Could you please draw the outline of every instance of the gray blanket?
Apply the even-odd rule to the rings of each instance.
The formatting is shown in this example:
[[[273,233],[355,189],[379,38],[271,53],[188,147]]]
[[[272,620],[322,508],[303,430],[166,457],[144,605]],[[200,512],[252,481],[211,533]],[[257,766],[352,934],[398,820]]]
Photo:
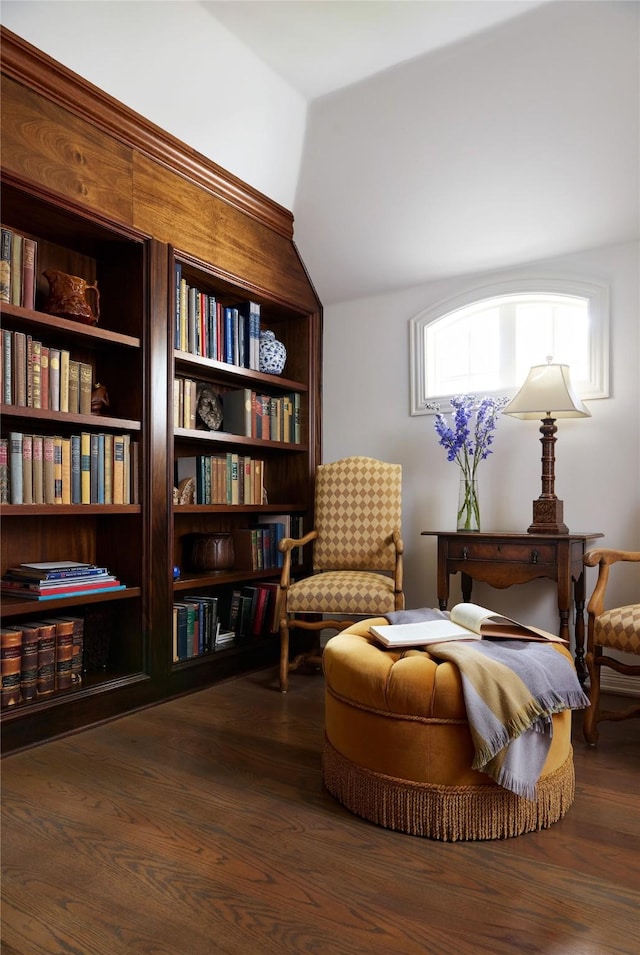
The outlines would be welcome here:
[[[547,756],[552,736],[552,714],[568,709],[580,709],[589,705],[589,699],[581,688],[572,662],[548,643],[522,640],[484,639],[470,642],[452,640],[427,647],[433,657],[455,663],[460,673],[466,710],[475,751],[472,768],[485,772],[498,784],[529,800],[535,800],[537,782]],[[447,614],[428,608],[417,610],[399,611],[386,615],[390,624],[406,623],[443,618]]]

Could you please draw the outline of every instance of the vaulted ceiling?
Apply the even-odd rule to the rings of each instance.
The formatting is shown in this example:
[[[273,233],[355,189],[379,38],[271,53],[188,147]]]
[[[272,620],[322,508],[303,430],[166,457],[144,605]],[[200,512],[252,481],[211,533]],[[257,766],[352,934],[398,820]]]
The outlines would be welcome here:
[[[553,0],[546,2],[471,0],[371,2],[234,2],[205,2],[203,6],[309,101],[305,145],[294,206],[296,242],[325,305],[375,294],[448,276],[499,269],[588,248],[638,239],[640,230],[639,79],[639,4],[634,0]]]
[[[286,81],[309,100],[337,90],[518,16],[549,0],[241,0],[202,0],[202,6]]]

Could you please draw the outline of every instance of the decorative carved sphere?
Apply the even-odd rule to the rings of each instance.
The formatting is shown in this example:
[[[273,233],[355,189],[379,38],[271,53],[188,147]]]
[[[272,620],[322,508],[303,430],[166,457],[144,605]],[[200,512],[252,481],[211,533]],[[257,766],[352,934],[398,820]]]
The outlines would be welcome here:
[[[262,372],[275,375],[281,374],[284,368],[286,360],[286,350],[284,344],[276,339],[273,331],[268,330],[260,331],[259,360],[259,370]]]

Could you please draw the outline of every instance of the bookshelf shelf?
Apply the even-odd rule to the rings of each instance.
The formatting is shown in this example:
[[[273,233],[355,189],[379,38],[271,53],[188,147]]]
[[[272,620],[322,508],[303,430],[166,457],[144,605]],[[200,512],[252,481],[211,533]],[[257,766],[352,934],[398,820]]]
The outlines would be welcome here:
[[[173,512],[174,518],[192,514],[206,514],[212,512],[223,514],[228,512],[235,513],[245,512],[251,514],[274,514],[283,512],[290,513],[302,513],[306,510],[306,506],[299,502],[288,502],[290,503],[253,505],[241,504],[234,505],[226,504],[209,504],[205,505],[193,504],[173,505]]]
[[[233,571],[221,571],[208,574],[197,574],[191,572],[175,581],[173,585],[175,592],[197,588],[217,587],[251,581],[266,580],[279,580],[280,572],[276,568],[265,570],[248,571],[244,569]]]
[[[20,703],[3,711],[3,721],[9,722],[23,719],[27,708],[30,715],[49,714],[59,708],[67,708],[71,703],[76,706],[79,702],[95,697],[97,693],[103,693],[107,691],[116,691],[134,687],[139,684],[148,683],[149,679],[148,675],[144,673],[121,673],[104,671],[98,674],[84,675],[81,683],[73,686],[66,690],[40,698],[33,703],[26,704]]]
[[[79,426],[83,429],[138,432],[143,428],[140,420],[91,415],[84,415],[73,413],[2,404],[0,408],[0,416],[4,418],[25,418],[31,421],[47,421],[56,423],[63,427],[74,425]]]
[[[272,448],[284,452],[295,452],[308,453],[308,448],[306,444],[271,440],[253,437],[247,437],[222,431],[207,431],[195,429],[174,428],[174,435],[176,439],[186,439],[190,441],[216,445],[222,445],[250,447],[267,449]]]
[[[111,346],[119,346],[132,349],[141,349],[141,340],[135,336],[121,334],[98,327],[84,325],[72,320],[53,316],[6,303],[1,303],[0,312],[5,326],[11,326],[17,321],[24,326],[49,332],[58,338],[66,340],[68,338],[82,340],[98,348],[100,343],[106,342]]]
[[[227,379],[231,382],[238,383],[261,383],[276,391],[297,391],[304,392],[308,391],[308,386],[303,382],[278,376],[269,375],[258,371],[234,366],[226,363],[207,358],[178,351],[174,352],[176,371],[186,373],[190,370],[198,369],[205,374],[211,373],[221,380]]]
[[[74,597],[64,597],[43,601],[26,600],[4,594],[2,596],[2,613],[3,619],[12,619],[29,615],[39,617],[58,614],[62,610],[68,607],[78,607],[90,604],[105,603],[116,601],[129,600],[140,597],[142,593],[141,587],[128,587],[124,590],[92,594],[86,594]]]
[[[129,440],[138,463],[128,503],[18,503],[10,496],[0,500],[2,526],[1,574],[25,562],[71,560],[105,566],[127,589],[40,602],[11,596],[2,599],[3,628],[28,630],[42,618],[65,616],[83,620],[85,661],[82,683],[0,709],[3,753],[102,721],[278,659],[277,637],[271,634],[176,661],[173,637],[174,604],[198,597],[218,598],[220,623],[226,628],[235,591],[276,585],[280,571],[273,565],[249,570],[246,555],[229,569],[212,575],[190,567],[193,535],[242,534],[275,522],[298,530],[312,527],[314,469],[321,459],[320,404],[322,309],[293,241],[293,220],[290,214],[0,26],[2,53],[1,227],[36,242],[35,307],[0,302],[2,332],[1,437],[9,442],[13,434],[73,442],[80,435]],[[259,371],[254,322],[251,361],[234,363],[176,346],[177,271],[187,284],[225,308],[259,305],[261,329],[270,329],[286,348],[287,360],[282,376]],[[16,334],[19,341],[67,351],[71,362],[91,366],[91,383],[106,386],[110,404],[101,415],[43,405],[33,396],[20,404],[6,387],[8,369],[13,380]],[[185,427],[174,419],[174,382],[177,377],[210,386],[219,395],[244,388],[279,407],[290,429],[275,432],[299,441]],[[270,502],[173,505],[179,459],[230,454],[262,462],[264,473],[244,499]],[[43,274],[49,268],[77,276],[100,289],[100,314],[96,326],[47,313],[48,284]],[[51,129],[47,141],[35,141],[31,129]],[[182,575],[173,581],[176,564]]]
[[[0,517],[5,518],[15,517],[23,519],[27,517],[58,517],[62,515],[81,517],[92,515],[102,517],[109,515],[127,515],[142,514],[142,505],[87,504],[57,505],[40,504],[36,505],[20,505],[2,504],[0,508]]]

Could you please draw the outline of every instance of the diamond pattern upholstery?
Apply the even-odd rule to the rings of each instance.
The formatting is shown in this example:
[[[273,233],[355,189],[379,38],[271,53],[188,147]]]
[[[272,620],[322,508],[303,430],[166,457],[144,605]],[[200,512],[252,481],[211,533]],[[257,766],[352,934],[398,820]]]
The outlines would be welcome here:
[[[309,630],[344,629],[355,621],[344,617],[379,616],[404,607],[402,584],[402,550],[401,527],[402,466],[362,456],[353,456],[317,467],[315,483],[314,528],[303,540],[313,545],[312,562],[313,574],[296,581],[291,580],[291,550],[301,542],[288,540],[281,543],[284,559],[280,587],[280,634],[281,638],[280,685],[283,692],[288,688],[288,672],[300,665],[301,657],[289,662],[289,634],[291,629],[300,628]]]
[[[585,710],[583,728],[585,740],[594,746],[599,736],[598,723],[604,720],[619,720],[640,715],[640,704],[635,703],[622,709],[606,710],[600,706],[600,675],[603,665],[620,673],[633,676],[640,675],[640,665],[633,665],[606,651],[640,655],[640,602],[605,610],[605,595],[611,566],[619,561],[640,562],[640,552],[618,551],[607,549],[597,549],[584,554],[584,563],[588,566],[598,566],[598,576],[594,590],[588,605],[588,635],[586,661],[590,679],[589,694],[590,706]]]
[[[289,612],[344,614],[362,615],[375,608],[377,616],[395,610],[394,583],[391,578],[374,573],[351,571],[325,573],[305,578],[289,587],[287,606]]]
[[[355,457],[318,467],[316,475],[315,522],[318,537],[314,545],[313,567],[317,570],[331,569],[356,570],[372,569],[393,571],[395,564],[395,550],[390,532],[401,527],[401,466],[362,457]]]
[[[632,604],[604,612],[595,618],[594,625],[594,644],[628,653],[640,654],[640,604]]]

